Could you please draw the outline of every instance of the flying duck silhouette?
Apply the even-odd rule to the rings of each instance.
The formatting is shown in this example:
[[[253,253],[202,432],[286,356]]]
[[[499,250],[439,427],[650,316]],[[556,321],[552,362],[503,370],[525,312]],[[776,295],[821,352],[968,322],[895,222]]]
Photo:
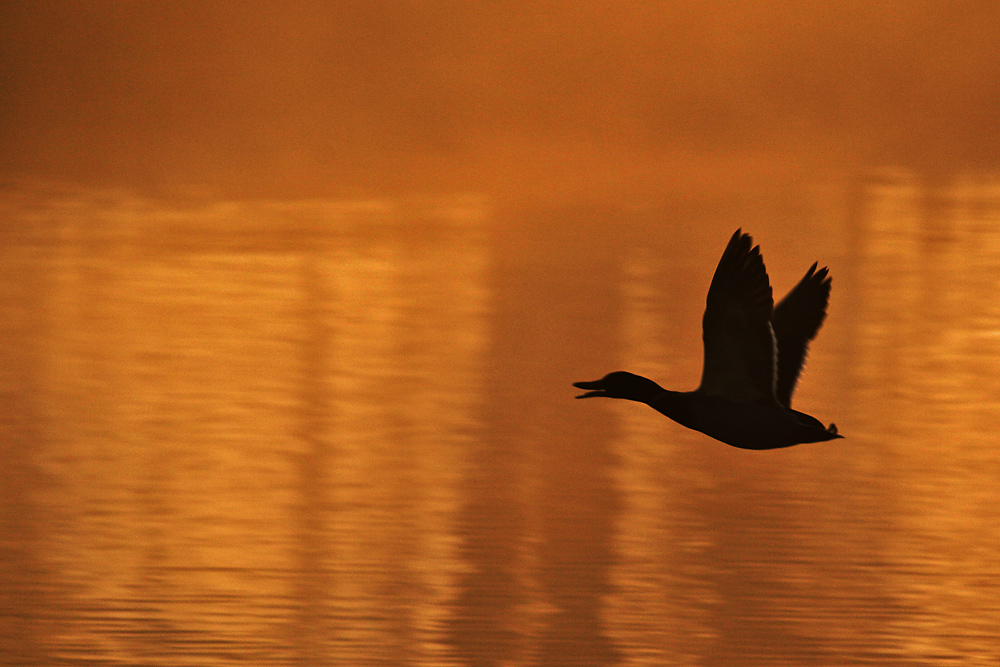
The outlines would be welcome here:
[[[700,387],[690,392],[667,391],[650,379],[623,371],[613,372],[593,382],[575,382],[574,386],[588,391],[576,398],[609,397],[643,402],[680,424],[738,448],[758,450],[782,448],[804,443],[827,441],[841,437],[833,423],[828,428],[812,416],[791,409],[791,398],[810,343],[824,321],[831,288],[828,268],[817,269],[817,262],[776,307],[759,247],[753,245],[752,237],[738,229],[732,236],[722,256],[710,286],[703,321],[704,362]]]

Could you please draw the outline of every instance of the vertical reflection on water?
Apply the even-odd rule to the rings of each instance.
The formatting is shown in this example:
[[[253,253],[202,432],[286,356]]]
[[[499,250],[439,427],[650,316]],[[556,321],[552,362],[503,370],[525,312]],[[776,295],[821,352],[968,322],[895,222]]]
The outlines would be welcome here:
[[[321,264],[328,260],[330,243],[323,239],[304,252],[300,269],[301,274],[303,338],[300,358],[301,372],[300,401],[301,405],[300,438],[303,449],[299,457],[297,475],[301,481],[298,514],[300,522],[297,532],[299,539],[298,549],[293,549],[292,566],[299,572],[293,595],[300,608],[297,616],[292,618],[288,628],[290,644],[298,647],[300,664],[317,665],[327,664],[328,636],[332,633],[325,620],[330,616],[328,594],[332,587],[325,534],[330,508],[329,492],[332,445],[329,429],[331,402],[329,384],[325,371],[329,363],[331,338],[328,311],[332,297],[321,270]]]
[[[53,351],[47,385],[56,389],[49,439],[58,486],[47,498],[60,520],[49,524],[48,555],[60,570],[72,597],[59,648],[68,655],[78,652],[124,661],[171,657],[205,662],[234,649],[270,656],[282,654],[272,630],[288,591],[280,571],[286,568],[286,549],[293,536],[286,521],[293,475],[287,454],[296,449],[295,418],[286,399],[296,385],[296,340],[301,338],[295,314],[299,297],[295,256],[283,253],[157,253],[125,258],[106,255],[115,245],[110,240],[105,248],[90,249],[64,266],[55,305],[59,328],[52,332]]]
[[[0,396],[3,412],[0,419],[0,576],[0,660],[19,665],[43,664],[46,660],[46,638],[56,627],[49,609],[61,603],[60,591],[43,584],[51,575],[50,566],[36,547],[43,534],[38,524],[43,514],[36,502],[37,489],[46,482],[35,462],[46,408],[41,400],[40,371],[46,361],[43,347],[45,323],[34,306],[46,298],[50,288],[49,267],[43,250],[14,237],[12,225],[0,228],[0,337],[6,343],[0,347]],[[1,207],[5,219],[9,211]]]
[[[890,276],[902,263],[919,271],[905,289],[905,303],[892,304],[897,317],[871,314],[889,322],[881,337],[868,345],[887,354],[881,365],[870,359],[867,371],[888,375],[889,382],[872,396],[873,402],[891,407],[892,418],[898,426],[878,437],[891,454],[883,474],[895,497],[892,538],[884,542],[891,588],[905,608],[888,629],[899,651],[914,660],[940,662],[959,659],[964,664],[994,664],[999,656],[995,639],[1000,628],[1000,611],[995,603],[1000,586],[996,545],[1000,543],[1000,492],[996,482],[1000,473],[995,424],[1000,395],[1000,314],[997,297],[1000,286],[1000,190],[994,182],[970,178],[929,193],[932,205],[921,208],[924,219],[919,227],[899,231],[914,244],[897,258],[882,258],[867,267],[868,276]],[[896,191],[876,193],[913,206],[913,188],[896,185]],[[876,229],[886,224],[878,215],[890,212],[874,208],[870,225]],[[888,291],[871,290],[872,297],[888,296]]]
[[[894,419],[906,403],[907,381],[911,376],[918,339],[919,298],[924,267],[921,262],[924,195],[914,178],[905,173],[887,172],[881,181],[873,183],[866,194],[867,205],[860,222],[863,226],[857,255],[854,259],[858,266],[858,296],[855,308],[858,325],[855,366],[860,401],[858,407],[868,428],[878,429],[870,435],[885,437],[912,435],[907,420]],[[887,440],[878,447],[890,447],[895,440]]]
[[[472,414],[478,402],[484,332],[486,259],[479,211],[457,209],[406,234],[399,229],[358,235],[337,249],[322,267],[323,279],[334,297],[328,314],[332,335],[328,373],[333,397],[331,435],[336,443],[328,474],[331,505],[326,534],[332,578],[332,640],[325,653],[334,664],[443,664],[450,653],[444,632],[449,622],[460,565],[455,537],[459,489],[465,474],[466,451],[475,432]]]
[[[327,465],[331,511],[322,540],[328,551],[334,586],[324,594],[332,608],[332,643],[324,647],[324,655],[343,664],[352,664],[366,656],[376,664],[390,664],[403,648],[406,606],[404,595],[411,584],[396,555],[409,548],[406,538],[411,520],[398,496],[404,492],[408,470],[407,443],[399,423],[399,415],[407,406],[398,406],[386,400],[393,392],[393,371],[400,372],[398,353],[399,281],[401,242],[396,236],[377,229],[375,234],[348,238],[324,267],[324,280],[328,282],[334,298],[328,318],[334,335],[330,347],[330,364],[321,373],[331,385],[333,400],[329,406],[335,454]],[[338,648],[336,656],[330,655],[333,646]]]
[[[699,581],[702,575],[692,563],[698,561],[705,548],[705,528],[685,520],[682,506],[686,496],[698,487],[698,474],[680,472],[690,465],[677,449],[701,444],[657,413],[632,403],[613,405],[623,432],[615,441],[616,481],[624,496],[621,512],[615,523],[616,560],[611,576],[612,591],[605,608],[605,624],[623,655],[622,665],[698,664],[699,646],[710,640],[711,632],[705,625],[704,610],[713,595]],[[682,373],[668,367],[669,360],[687,356],[677,345],[664,316],[665,306],[672,296],[656,287],[663,282],[662,270],[648,251],[638,250],[626,264],[622,284],[623,316],[621,326],[624,368],[670,385],[669,378],[683,384]]]

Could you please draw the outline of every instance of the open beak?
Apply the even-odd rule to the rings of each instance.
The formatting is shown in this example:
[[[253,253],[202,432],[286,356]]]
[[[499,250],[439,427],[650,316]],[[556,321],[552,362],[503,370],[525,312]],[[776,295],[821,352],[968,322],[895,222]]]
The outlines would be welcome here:
[[[580,389],[591,390],[575,397],[578,399],[596,397],[607,397],[607,392],[602,388],[602,384],[600,380],[597,381],[587,382],[576,382],[572,385]]]

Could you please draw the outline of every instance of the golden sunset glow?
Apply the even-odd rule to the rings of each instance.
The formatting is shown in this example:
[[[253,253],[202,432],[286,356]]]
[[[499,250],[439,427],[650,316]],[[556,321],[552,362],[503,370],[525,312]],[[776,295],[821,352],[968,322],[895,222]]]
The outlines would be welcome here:
[[[901,164],[922,169],[994,164],[998,111],[995,41],[1000,12],[994,2],[934,2],[830,3],[747,0],[707,2],[519,2],[487,7],[477,3],[402,1],[207,2],[138,3],[121,0],[71,3],[28,1],[8,4],[2,11],[5,95],[3,173],[189,193],[289,196],[383,193],[387,190],[484,191],[568,197],[623,192],[641,196],[711,178],[732,182],[749,176],[725,173],[732,155],[781,160],[786,170],[859,164]]]
[[[0,139],[0,454],[0,656],[15,665],[601,665],[1000,665],[1000,440],[1000,151],[1000,4],[993,2],[552,2],[462,3],[447,0],[145,3],[24,0],[0,8]],[[845,438],[759,453],[727,447],[632,401],[573,401],[575,381],[626,368],[677,390],[694,390],[701,374],[704,297],[725,241],[739,227],[761,244],[775,298],[785,295],[814,260],[831,268],[833,297],[795,395],[796,409],[834,421]]]

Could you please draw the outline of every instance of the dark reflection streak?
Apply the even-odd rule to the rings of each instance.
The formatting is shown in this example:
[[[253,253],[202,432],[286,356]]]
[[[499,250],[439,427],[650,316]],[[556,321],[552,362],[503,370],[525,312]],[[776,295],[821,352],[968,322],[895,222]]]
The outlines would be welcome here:
[[[542,665],[602,665],[615,663],[616,652],[603,633],[601,614],[609,585],[613,521],[618,501],[609,476],[612,423],[610,413],[578,410],[575,402],[560,399],[582,364],[612,363],[607,341],[613,340],[617,313],[615,277],[618,273],[616,252],[594,252],[613,243],[617,226],[598,211],[581,209],[548,210],[524,222],[522,212],[507,212],[494,253],[497,262],[491,291],[495,295],[489,361],[484,380],[490,396],[483,415],[485,431],[473,455],[465,516],[464,558],[473,568],[463,581],[452,639],[463,664],[473,666],[523,662]]]
[[[718,602],[708,616],[717,637],[705,653],[704,665],[723,667],[743,665],[771,664],[828,665],[829,656],[825,655],[816,639],[802,634],[788,610],[788,600],[795,600],[796,590],[787,580],[788,572],[795,572],[795,555],[803,550],[795,528],[804,522],[794,514],[787,495],[765,480],[766,488],[758,495],[752,491],[754,484],[737,472],[731,479],[723,479],[734,473],[718,470],[715,474],[723,478],[720,485],[730,491],[711,500],[701,507],[714,530],[716,544],[705,554]],[[813,613],[809,600],[799,599],[797,613],[807,615]]]
[[[137,634],[134,640],[134,651],[145,659],[152,660],[160,652],[166,652],[171,646],[181,644],[180,634],[162,611],[175,592],[166,574],[168,570],[168,535],[166,527],[171,525],[170,510],[163,491],[168,488],[172,460],[163,444],[170,441],[170,434],[174,427],[166,418],[158,416],[148,420],[141,434],[145,441],[140,446],[152,444],[149,471],[138,491],[137,502],[147,528],[141,538],[142,557],[137,590],[139,600],[157,601],[144,611],[150,632],[146,635]],[[162,368],[166,360],[162,354],[150,354],[144,360],[143,367]],[[168,391],[165,379],[161,376],[149,378],[149,384]],[[169,414],[166,405],[149,406],[148,414],[155,415]]]
[[[298,476],[301,496],[298,508],[299,535],[298,566],[294,594],[299,613],[293,618],[289,633],[297,665],[317,666],[329,664],[331,657],[326,649],[325,607],[330,593],[330,578],[324,565],[327,549],[323,537],[326,533],[325,520],[329,503],[326,492],[327,480],[325,472],[330,452],[325,436],[328,413],[332,406],[324,381],[329,336],[324,324],[323,309],[329,299],[319,267],[324,255],[324,246],[320,243],[313,249],[303,250],[301,267],[303,340],[301,346],[300,422],[300,437],[303,449],[298,460]]]
[[[531,294],[518,301],[533,310],[521,314],[521,349],[531,350],[531,358],[551,360],[545,382],[539,382],[531,365],[522,365],[518,387],[535,387],[523,419],[536,427],[530,431],[532,446],[547,454],[538,469],[543,495],[539,565],[545,594],[555,611],[540,638],[539,652],[541,665],[614,665],[620,655],[605,633],[602,613],[611,590],[610,570],[614,553],[614,528],[621,501],[612,479],[612,443],[617,434],[611,413],[585,416],[576,402],[553,400],[552,396],[563,396],[565,381],[579,371],[580,362],[593,363],[617,351],[606,344],[618,329],[622,313],[619,282],[622,274],[619,231],[624,222],[615,210],[573,207],[544,213],[532,228],[545,234],[536,247],[557,250],[543,260],[522,268],[534,274]],[[582,271],[578,261],[586,256],[586,271]]]
[[[451,641],[462,666],[475,667],[517,662],[520,638],[511,620],[518,618],[526,601],[526,592],[518,588],[519,557],[526,524],[525,499],[518,494],[523,470],[520,464],[525,455],[518,446],[518,425],[514,419],[519,407],[518,393],[510,385],[508,362],[516,362],[506,345],[513,322],[505,317],[511,304],[510,275],[505,266],[496,266],[493,285],[495,319],[491,340],[496,341],[486,355],[489,361],[482,380],[490,396],[512,397],[501,402],[487,400],[482,417],[483,432],[473,443],[469,454],[470,470],[460,522],[463,526],[462,560],[469,564],[470,571],[460,579],[460,592],[455,602],[456,613],[451,630]],[[508,257],[505,253],[495,252],[499,262]]]
[[[50,598],[54,593],[38,584],[50,578],[39,552],[39,511],[32,499],[36,489],[43,481],[31,460],[44,445],[40,419],[42,394],[40,361],[43,353],[39,348],[46,340],[41,308],[48,289],[47,265],[35,244],[24,246],[11,244],[4,237],[0,251],[0,328],[5,344],[0,347],[0,395],[3,399],[4,419],[0,419],[0,512],[0,653],[11,665],[51,664],[44,647],[46,610],[58,608]]]

